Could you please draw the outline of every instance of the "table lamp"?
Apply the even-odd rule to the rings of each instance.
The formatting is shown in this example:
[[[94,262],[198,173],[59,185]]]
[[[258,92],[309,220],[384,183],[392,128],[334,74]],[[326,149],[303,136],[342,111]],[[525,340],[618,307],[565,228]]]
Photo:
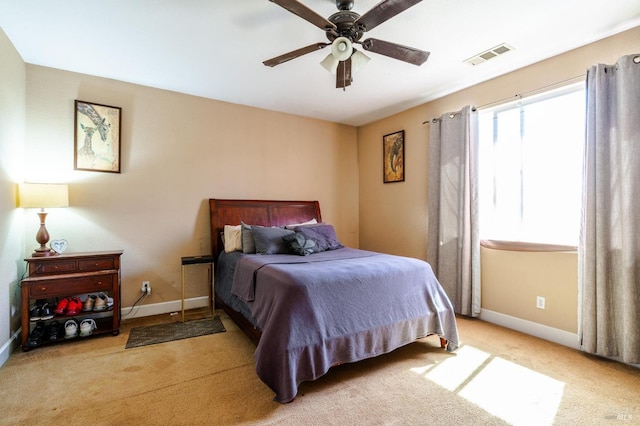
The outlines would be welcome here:
[[[44,210],[45,208],[68,207],[68,186],[65,184],[24,183],[19,185],[19,206],[25,208],[41,208],[40,212],[37,213],[40,219],[40,227],[36,235],[36,240],[40,245],[31,256],[35,257],[42,257],[54,255],[57,253],[46,247],[50,237],[45,226],[45,221],[47,214]]]

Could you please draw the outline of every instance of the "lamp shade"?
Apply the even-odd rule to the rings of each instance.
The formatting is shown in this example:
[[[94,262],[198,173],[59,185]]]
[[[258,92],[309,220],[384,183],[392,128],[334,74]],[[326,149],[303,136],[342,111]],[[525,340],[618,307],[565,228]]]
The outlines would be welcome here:
[[[25,183],[19,184],[19,207],[28,208],[43,208],[66,207],[69,205],[68,198],[68,185],[64,184]]]
[[[365,65],[369,62],[370,58],[363,53],[359,51],[354,49],[353,53],[351,57],[352,67],[352,72],[355,73],[358,71]]]
[[[337,69],[339,62],[332,54],[329,54],[322,62],[321,60],[321,64],[326,70],[335,75],[337,71]]]

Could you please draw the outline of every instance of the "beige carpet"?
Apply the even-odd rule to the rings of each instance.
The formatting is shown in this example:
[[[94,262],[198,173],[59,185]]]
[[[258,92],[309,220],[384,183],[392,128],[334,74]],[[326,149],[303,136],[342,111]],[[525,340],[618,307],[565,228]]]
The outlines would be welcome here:
[[[129,331],[133,327],[177,320],[175,316],[150,317],[124,322],[119,337],[107,336],[14,353],[0,371],[0,424],[51,425],[130,425],[152,424],[216,425],[237,424],[349,425],[376,424],[411,425],[499,425],[503,424],[544,425],[617,425],[640,424],[640,369],[586,355],[577,351],[476,320],[458,319],[462,346],[454,355],[441,351],[437,337],[426,338],[382,357],[334,368],[320,380],[303,384],[295,401],[284,405],[272,401],[273,392],[256,377],[253,361],[254,346],[222,312],[218,312],[228,332],[124,350]]]

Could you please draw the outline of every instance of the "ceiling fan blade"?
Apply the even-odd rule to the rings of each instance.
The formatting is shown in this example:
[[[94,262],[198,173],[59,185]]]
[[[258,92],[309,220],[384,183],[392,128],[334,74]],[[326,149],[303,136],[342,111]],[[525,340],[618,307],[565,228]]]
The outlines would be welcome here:
[[[383,0],[356,20],[354,24],[361,31],[368,31],[423,0]]]
[[[428,59],[430,52],[428,52],[413,48],[385,41],[372,38],[363,41],[362,45],[365,50],[369,51],[420,66]]]
[[[332,43],[317,43],[295,50],[273,58],[262,62],[263,64],[270,67],[273,67],[301,56],[321,49],[331,44]]]
[[[351,67],[351,58],[348,58],[347,60],[339,62],[336,74],[336,88],[345,88],[351,85],[352,78]]]
[[[270,0],[287,10],[306,20],[324,31],[333,31],[337,29],[334,24],[304,5],[295,0]]]

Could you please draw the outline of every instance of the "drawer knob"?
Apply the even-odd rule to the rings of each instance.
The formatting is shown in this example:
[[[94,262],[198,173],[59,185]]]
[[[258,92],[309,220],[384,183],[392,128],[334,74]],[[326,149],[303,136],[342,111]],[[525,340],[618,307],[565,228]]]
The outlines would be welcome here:
[[[47,287],[42,286],[40,289],[40,291],[46,291],[47,289]]]

